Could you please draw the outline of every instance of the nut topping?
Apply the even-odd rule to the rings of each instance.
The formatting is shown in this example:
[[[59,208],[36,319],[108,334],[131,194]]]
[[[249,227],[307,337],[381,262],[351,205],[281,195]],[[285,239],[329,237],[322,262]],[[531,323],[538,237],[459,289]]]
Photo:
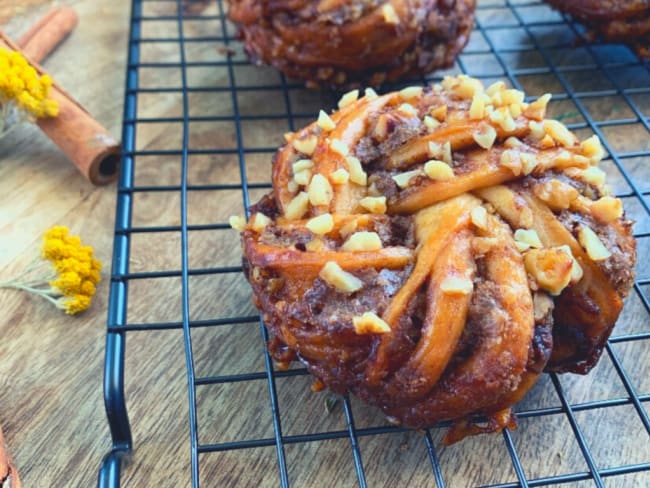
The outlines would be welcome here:
[[[328,261],[319,272],[319,276],[329,285],[342,292],[351,293],[360,290],[363,286],[363,282],[353,274],[345,271],[334,261]]]
[[[353,316],[353,326],[356,333],[360,335],[367,334],[383,334],[391,332],[390,326],[382,319],[373,312],[366,312],[359,316]]]
[[[582,225],[578,232],[578,239],[590,258],[595,261],[604,260],[612,256],[610,252],[602,242],[596,233],[592,229],[585,225]]]
[[[296,220],[302,218],[307,212],[309,208],[309,197],[307,193],[303,191],[297,194],[288,204],[286,208],[284,213],[285,217],[289,220]]]
[[[383,248],[380,238],[376,232],[363,231],[359,231],[352,234],[344,243],[341,247],[342,250],[347,252],[360,251],[373,251],[381,249]]]
[[[334,122],[328,114],[322,110],[320,110],[317,122],[317,125],[326,131],[332,131],[336,126]]]
[[[309,156],[313,154],[317,144],[318,140],[315,135],[310,135],[303,139],[294,139],[292,143],[293,147],[299,152]]]
[[[332,215],[328,213],[326,213],[310,219],[306,224],[306,227],[315,234],[320,235],[325,235],[333,229],[334,223]]]

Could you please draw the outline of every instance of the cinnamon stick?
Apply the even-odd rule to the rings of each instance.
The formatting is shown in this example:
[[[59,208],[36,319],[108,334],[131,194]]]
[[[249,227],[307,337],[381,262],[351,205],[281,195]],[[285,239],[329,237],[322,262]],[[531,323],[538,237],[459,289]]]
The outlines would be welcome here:
[[[53,8],[18,39],[17,44],[21,47],[23,54],[35,63],[41,63],[74,29],[78,22],[78,17],[75,10],[67,6],[63,6]]]
[[[59,112],[58,117],[38,119],[37,124],[45,133],[63,152],[75,165],[88,180],[97,185],[107,184],[117,177],[120,160],[120,145],[105,128],[101,125],[75,100],[54,81],[50,94],[51,98],[57,101],[59,105]],[[50,51],[55,47],[50,44],[57,36],[40,35],[44,32],[48,33],[49,29],[38,29],[28,38],[35,52]],[[31,59],[23,50],[0,31],[0,47],[21,52],[35,69],[42,75],[47,73],[44,69]]]
[[[14,465],[11,457],[7,450],[4,439],[1,426],[0,428],[0,488],[21,488],[21,484],[16,467]]]

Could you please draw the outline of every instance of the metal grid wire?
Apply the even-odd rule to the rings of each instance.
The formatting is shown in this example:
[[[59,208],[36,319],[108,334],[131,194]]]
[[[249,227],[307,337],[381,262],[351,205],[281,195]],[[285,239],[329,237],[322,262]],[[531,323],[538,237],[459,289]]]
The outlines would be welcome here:
[[[355,477],[360,487],[372,485],[361,440],[405,431],[392,425],[358,426],[353,418],[361,408],[350,398],[340,399],[346,428],[313,433],[283,433],[277,380],[307,374],[304,368],[276,371],[268,354],[263,352],[264,370],[231,374],[197,375],[191,332],[196,329],[259,323],[260,336],[250,341],[267,341],[266,331],[258,315],[194,319],[190,312],[190,277],[205,276],[216,281],[241,272],[241,266],[190,267],[188,244],[190,232],[203,231],[229,232],[226,221],[198,225],[188,221],[188,199],[195,192],[213,192],[240,191],[243,208],[250,206],[249,192],[267,190],[271,184],[249,182],[246,160],[260,153],[270,162],[275,146],[249,147],[244,144],[243,123],[263,120],[293,131],[315,116],[317,112],[293,110],[294,96],[303,86],[279,76],[279,82],[242,83],[235,70],[248,64],[246,58],[234,56],[229,50],[239,44],[226,18],[224,1],[219,0],[214,14],[188,14],[187,3],[180,0],[132,0],[123,128],[123,163],[118,189],[108,320],[104,389],[113,447],[103,461],[99,474],[99,487],[119,487],[123,462],[130,457],[133,444],[125,403],[125,360],[127,335],[182,328],[188,387],[191,485],[199,487],[201,465],[206,456],[236,450],[275,447],[278,486],[293,485],[286,455],[290,446],[335,439],[348,439]],[[506,78],[513,86],[533,94],[550,78],[554,98],[565,113],[560,115],[571,129],[597,133],[609,155],[604,164],[617,179],[616,192],[637,221],[636,234],[642,263],[646,257],[650,235],[648,195],[650,191],[650,172],[644,168],[650,164],[650,65],[639,60],[624,46],[574,44],[583,29],[538,1],[479,1],[476,26],[471,42],[451,72],[464,72],[487,81]],[[603,466],[594,456],[594,443],[585,436],[585,424],[577,418],[583,413],[624,406],[633,408],[634,417],[620,422],[636,422],[640,445],[648,445],[650,388],[633,377],[617,346],[639,344],[640,359],[649,352],[650,328],[650,276],[643,262],[632,293],[638,312],[621,334],[616,330],[604,353],[615,373],[612,380],[623,385],[619,396],[578,401],[568,394],[564,378],[551,374],[543,377],[556,399],[543,407],[524,403],[517,411],[520,421],[540,422],[548,416],[564,416],[570,428],[566,432],[554,431],[552,436],[573,436],[585,468],[558,474],[531,476],[512,433],[504,430],[502,438],[514,478],[491,486],[547,486],[580,482],[606,487],[616,477],[650,472],[650,457]],[[255,380],[266,382],[271,403],[261,399],[271,411],[273,436],[208,443],[200,443],[197,391],[203,386],[245,383]],[[141,279],[181,278],[181,320],[151,323],[134,321],[128,315],[129,286]],[[135,237],[167,232],[180,237],[180,268],[132,272],[129,268],[131,248]],[[180,224],[175,225],[139,225],[133,202],[140,194],[159,192],[179,197]],[[197,183],[188,180],[189,159],[195,155],[224,156],[238,163],[239,183]],[[180,184],[138,184],[135,177],[137,160],[144,158],[173,158],[180,167]],[[196,123],[216,124],[223,122],[235,124],[235,144],[233,148],[192,146],[192,126]],[[179,147],[140,148],[137,135],[146,124],[178,123],[182,133]],[[417,434],[430,464],[429,486],[450,486],[435,438],[442,425]],[[147,94],[178,94],[181,115],[144,117],[138,113],[139,101]],[[279,97],[286,110],[279,113],[241,114],[239,95],[268,91]],[[229,96],[232,113],[199,116],[190,114],[190,97],[197,93]],[[197,68],[226,70],[224,86],[190,86],[188,71]],[[177,45],[181,57],[175,62],[142,61],[141,52],[149,45]],[[160,81],[168,69],[180,70],[180,86],[141,86],[140,79],[144,69],[160,73]],[[227,55],[219,61],[192,61],[186,54],[196,44],[222,46]],[[214,35],[191,37],[185,33],[187,22],[211,24]],[[164,21],[173,27],[162,36],[142,35],[149,23]],[[594,107],[605,105],[615,98],[621,105],[603,119],[594,116]],[[148,14],[147,6],[155,3],[175,6],[173,15]],[[628,150],[618,139],[620,132],[637,134],[638,147]],[[429,82],[440,79],[437,75],[418,82]],[[623,487],[635,484],[623,477]],[[333,105],[336,93],[327,99]]]

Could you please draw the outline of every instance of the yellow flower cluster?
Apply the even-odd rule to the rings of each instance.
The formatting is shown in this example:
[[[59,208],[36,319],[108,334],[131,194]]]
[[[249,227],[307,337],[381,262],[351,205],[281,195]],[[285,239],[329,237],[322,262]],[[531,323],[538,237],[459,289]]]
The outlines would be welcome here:
[[[57,278],[49,282],[53,292],[63,296],[58,301],[60,306],[69,314],[74,314],[88,308],[95,293],[97,284],[100,280],[101,263],[93,257],[93,248],[89,246],[83,246],[79,237],[69,235],[69,230],[65,227],[57,226],[50,229],[44,234],[42,250],[43,257],[51,262],[57,274]]]
[[[58,102],[48,97],[53,80],[47,75],[40,76],[37,72],[19,52],[0,49],[0,106],[6,106],[13,101],[19,109],[28,115],[31,119],[57,116],[59,111]]]
[[[92,299],[96,292],[96,286],[101,279],[100,272],[102,265],[100,261],[94,258],[94,252],[92,247],[83,245],[79,237],[70,235],[67,227],[56,226],[46,231],[43,237],[42,252],[41,256],[37,256],[19,275],[12,279],[4,282],[0,282],[0,288],[11,288],[28,292],[40,296],[64,311],[68,314],[72,315],[85,310],[90,306]]]

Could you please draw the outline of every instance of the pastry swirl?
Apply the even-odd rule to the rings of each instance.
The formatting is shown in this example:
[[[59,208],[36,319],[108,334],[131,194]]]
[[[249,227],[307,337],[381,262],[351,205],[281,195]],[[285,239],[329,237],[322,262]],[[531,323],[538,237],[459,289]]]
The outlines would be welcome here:
[[[311,86],[348,87],[362,85],[375,85],[407,77],[426,74],[435,69],[449,67],[467,42],[473,25],[475,0],[393,0],[389,1],[291,0],[260,1],[254,0],[230,0],[229,18],[238,25],[248,54],[253,62],[270,64],[292,78],[306,81]]]
[[[532,387],[542,370],[586,373],[597,361],[634,280],[635,241],[619,200],[611,195],[598,164],[605,153],[596,136],[580,142],[562,123],[544,118],[549,95],[526,104],[523,92],[509,89],[500,81],[485,89],[479,81],[462,75],[430,87],[412,87],[378,97],[371,89],[361,98],[357,90],[346,94],[334,114],[321,113],[317,122],[289,135],[273,161],[273,191],[252,208],[248,222],[233,217],[232,225],[242,231],[244,269],[271,336],[269,351],[280,365],[300,359],[321,384],[338,393],[352,392],[402,425],[418,429],[445,419],[457,422],[446,438],[449,443],[471,433],[498,430],[514,422],[509,409]],[[467,420],[478,414],[488,417],[487,425],[479,426]]]

